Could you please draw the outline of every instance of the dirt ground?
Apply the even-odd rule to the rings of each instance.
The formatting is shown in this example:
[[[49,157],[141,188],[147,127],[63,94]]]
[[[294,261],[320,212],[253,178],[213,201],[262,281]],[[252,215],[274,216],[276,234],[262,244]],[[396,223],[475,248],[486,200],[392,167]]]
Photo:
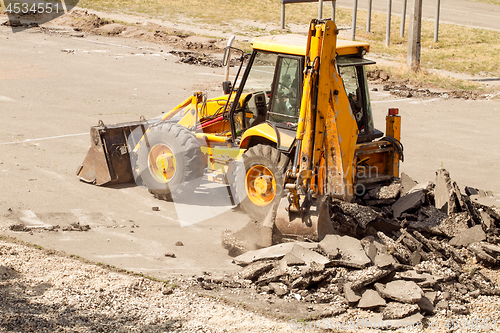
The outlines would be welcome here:
[[[276,311],[271,318],[307,318],[325,315],[329,307],[320,305],[297,306],[293,303],[268,298],[250,289],[237,293],[231,289],[207,290],[194,283],[189,285],[189,278],[208,272],[214,276],[223,276],[239,269],[220,245],[221,232],[226,229],[237,230],[248,222],[248,217],[233,208],[227,200],[213,202],[211,198],[220,196],[226,190],[206,183],[197,194],[199,203],[196,209],[169,202],[156,201],[144,188],[132,186],[97,187],[79,182],[75,175],[76,168],[82,161],[90,144],[87,130],[101,118],[106,124],[137,120],[142,115],[151,118],[166,112],[194,91],[203,90],[212,95],[219,94],[223,70],[218,67],[192,65],[213,55],[216,64],[225,40],[191,35],[183,31],[147,24],[125,26],[82,12],[76,12],[73,17],[60,19],[49,26],[12,33],[11,27],[0,27],[1,52],[0,79],[4,84],[0,96],[3,125],[0,131],[0,233],[32,243],[164,280],[174,280],[190,286],[191,290],[259,308],[262,313]],[[498,99],[466,93],[460,94],[416,88],[407,89],[400,87],[405,82],[386,82],[380,75],[372,85],[372,103],[376,126],[382,129],[387,107],[399,107],[403,118],[403,140],[406,158],[401,169],[420,181],[432,180],[436,169],[445,166],[458,183],[500,192],[500,183],[496,170],[500,164],[499,141],[493,126],[500,107]],[[40,231],[12,231],[8,227],[20,223],[40,227]],[[86,231],[72,231],[71,225],[78,222],[91,228]],[[179,62],[178,51],[193,58],[192,64]],[[232,331],[239,330],[229,325],[225,329]],[[485,299],[484,303],[498,301]],[[262,328],[250,331],[268,331]],[[175,257],[164,255],[173,252]]]

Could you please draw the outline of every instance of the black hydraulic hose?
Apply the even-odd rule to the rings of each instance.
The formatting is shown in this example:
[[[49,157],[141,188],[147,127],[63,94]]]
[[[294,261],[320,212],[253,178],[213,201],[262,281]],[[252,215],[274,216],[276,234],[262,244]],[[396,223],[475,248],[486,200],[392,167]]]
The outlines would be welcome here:
[[[401,142],[395,138],[393,137],[387,137],[387,136],[380,139],[381,140],[385,140],[390,142],[395,146],[398,151],[399,157],[402,162],[404,162],[404,152],[403,154],[404,148]]]
[[[281,144],[280,133],[275,124],[271,122],[268,120],[266,120],[266,123],[270,125],[274,130],[276,134],[277,140],[277,149],[279,150],[281,146]]]

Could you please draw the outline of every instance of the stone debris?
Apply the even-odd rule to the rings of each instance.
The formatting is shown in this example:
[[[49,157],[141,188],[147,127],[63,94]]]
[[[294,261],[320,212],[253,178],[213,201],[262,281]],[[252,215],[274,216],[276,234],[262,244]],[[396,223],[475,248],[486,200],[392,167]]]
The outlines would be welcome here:
[[[178,63],[184,63],[194,65],[211,67],[213,68],[222,67],[222,60],[216,59],[209,55],[204,53],[199,52],[187,51],[177,51],[173,50],[168,52],[179,57]]]
[[[122,273],[110,267],[88,263],[81,260],[16,243],[10,243],[3,238],[0,242],[0,300],[1,318],[0,331],[5,332],[152,332],[192,333],[197,332],[286,332],[290,330],[290,323],[267,318],[260,314],[213,298],[203,297],[191,289],[189,281],[177,279],[169,282],[146,278],[137,274]]]
[[[398,199],[391,207],[393,214],[393,218],[399,218],[404,212],[415,211],[425,202],[426,196],[426,190],[418,190],[414,191],[410,190],[410,191]]]
[[[414,314],[419,311],[419,306],[416,304],[404,304],[397,302],[389,302],[382,312],[383,320],[398,319],[404,318]]]
[[[355,291],[351,288],[352,286],[352,282],[348,282],[344,284],[344,296],[349,303],[354,303],[358,302],[361,298],[361,296],[359,293],[359,291]]]
[[[262,292],[292,301],[311,303],[329,303],[343,309],[347,308],[368,309],[385,321],[389,320],[395,325],[404,322],[420,322],[424,315],[435,315],[444,309],[456,314],[465,314],[469,312],[468,302],[482,295],[500,295],[500,288],[492,281],[477,271],[480,266],[497,266],[500,262],[500,204],[500,200],[490,193],[471,188],[461,191],[451,179],[447,170],[437,170],[436,184],[429,182],[417,184],[406,175],[390,184],[371,189],[354,203],[333,200],[331,207],[332,226],[339,234],[329,234],[320,242],[289,242],[247,252],[234,258],[234,262],[244,267],[237,277],[248,281]]]
[[[362,228],[362,229],[366,229],[367,225],[371,222],[377,219],[381,215],[375,211],[371,208],[367,206],[363,206],[355,204],[353,204],[338,200],[334,200],[333,203],[334,209],[336,209],[348,217],[350,217],[355,220],[356,225]]]
[[[400,193],[403,195],[410,191],[411,189],[415,187],[418,183],[405,173],[401,173],[400,182],[401,186],[400,189]]]
[[[414,304],[419,302],[423,296],[423,292],[421,288],[413,281],[396,280],[390,282],[385,285],[378,283],[375,284],[375,287],[379,294],[383,295],[386,298],[397,301],[403,303],[407,303]]]
[[[477,225],[463,231],[454,237],[449,241],[449,244],[458,247],[465,247],[472,243],[480,242],[486,239],[486,235],[483,229],[482,225]]]
[[[233,257],[233,261],[240,265],[247,265],[255,261],[269,259],[279,259],[283,257],[293,249],[294,245],[298,245],[308,249],[312,250],[318,247],[318,243],[296,242],[291,242],[289,243],[285,243],[279,244],[264,248],[258,250],[248,251],[234,258]]]
[[[393,270],[390,268],[386,269],[382,269],[376,266],[372,266],[362,270],[353,271],[348,274],[347,280],[352,282],[350,287],[354,290],[358,290],[390,274]]]
[[[357,306],[358,308],[362,308],[364,309],[377,307],[386,305],[386,301],[380,296],[378,292],[371,289],[366,289],[363,293],[361,298]]]
[[[62,228],[63,231],[87,231],[91,229],[92,228],[88,225],[80,225],[80,223],[76,222],[78,223],[73,223],[68,226]]]
[[[371,262],[362,246],[360,241],[357,239],[349,236],[327,235],[319,244],[319,248],[327,255],[329,259],[336,263],[337,265],[358,268],[362,268],[368,266]]]
[[[458,197],[455,191],[455,187],[451,179],[448,171],[444,169],[439,169],[436,173],[436,184],[434,192],[435,207],[445,212],[449,215],[458,211],[457,204]]]

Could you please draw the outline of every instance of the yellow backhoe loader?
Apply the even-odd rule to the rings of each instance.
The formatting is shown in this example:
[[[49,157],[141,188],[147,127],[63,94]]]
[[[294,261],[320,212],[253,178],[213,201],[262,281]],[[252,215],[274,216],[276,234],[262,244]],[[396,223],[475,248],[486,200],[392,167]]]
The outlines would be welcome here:
[[[77,174],[82,180],[99,185],[135,181],[147,187],[159,199],[180,198],[195,190],[201,177],[230,186],[233,199],[255,220],[262,222],[272,207],[277,207],[275,223],[282,235],[307,237],[318,241],[332,231],[329,213],[329,199],[335,198],[350,202],[370,188],[399,176],[399,162],[402,157],[402,146],[400,142],[400,119],[397,109],[390,109],[386,121],[386,135],[374,128],[366,76],[365,66],[375,63],[363,57],[370,50],[367,43],[337,40],[338,30],[334,22],[327,20],[312,20],[307,36],[285,35],[255,38],[252,43],[253,53],[247,54],[230,46],[225,49],[224,64],[229,63],[230,53],[241,52],[241,64],[233,83],[224,81],[224,96],[209,99],[198,91],[157,120],[105,126],[102,122],[91,128],[91,148]]]

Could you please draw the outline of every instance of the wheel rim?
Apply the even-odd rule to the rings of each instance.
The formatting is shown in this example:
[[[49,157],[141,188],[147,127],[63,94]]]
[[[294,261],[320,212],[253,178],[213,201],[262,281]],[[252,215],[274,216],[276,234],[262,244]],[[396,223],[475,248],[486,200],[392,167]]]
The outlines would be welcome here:
[[[151,174],[155,180],[161,183],[167,183],[175,176],[176,170],[176,162],[175,157],[170,147],[166,145],[162,144],[158,144],[150,149],[148,156],[148,163],[149,169]]]
[[[276,181],[274,176],[270,169],[262,165],[254,165],[247,171],[245,179],[245,186],[247,195],[251,202],[258,206],[265,206],[272,202],[276,195]]]

